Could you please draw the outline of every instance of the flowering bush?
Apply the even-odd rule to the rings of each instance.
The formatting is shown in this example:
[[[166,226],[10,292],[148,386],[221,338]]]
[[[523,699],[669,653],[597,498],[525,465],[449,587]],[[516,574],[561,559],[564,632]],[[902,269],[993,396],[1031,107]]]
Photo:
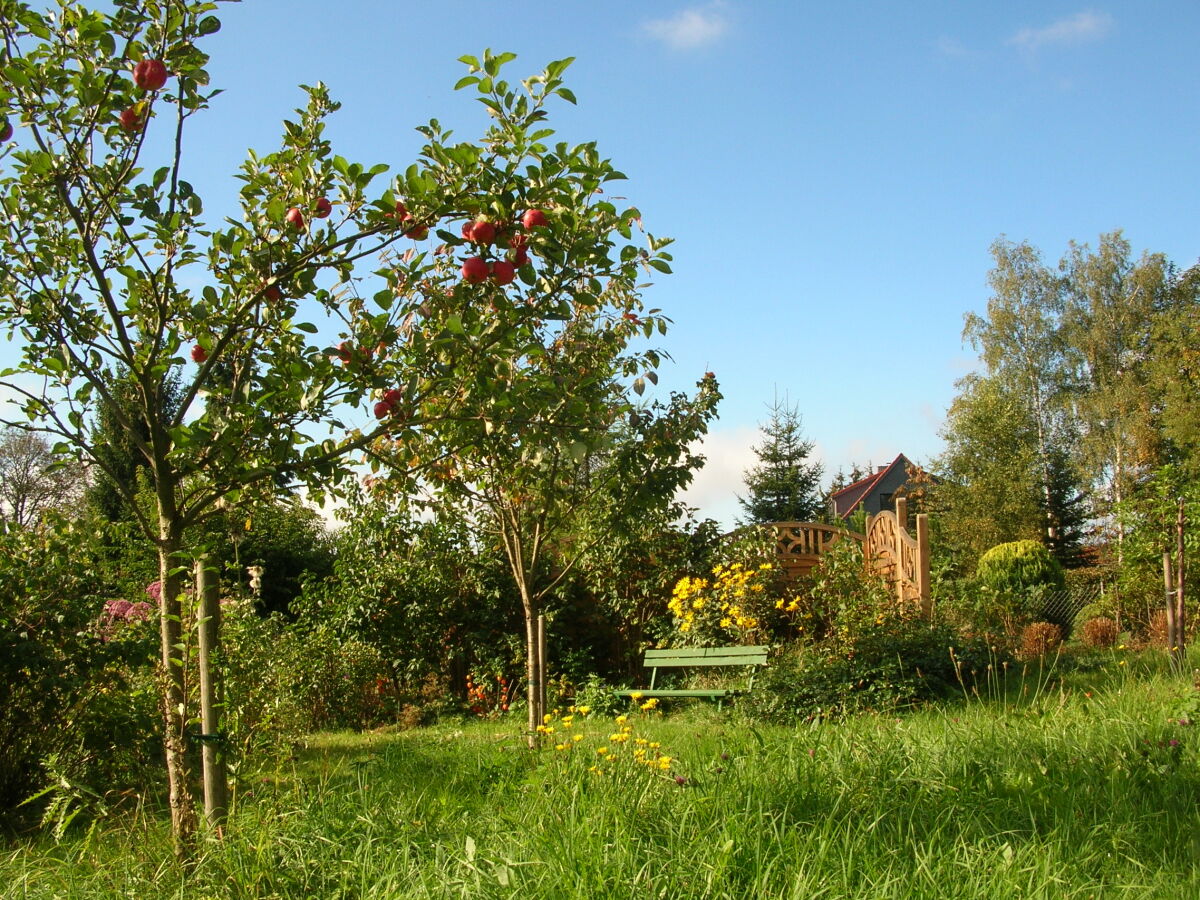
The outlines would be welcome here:
[[[667,605],[673,616],[680,643],[697,645],[750,644],[766,641],[779,632],[785,620],[783,613],[786,604],[778,604],[781,591],[780,573],[773,557],[774,547],[766,538],[766,533],[747,532],[730,541],[721,554],[722,558],[711,568],[710,577],[684,576],[675,585]]]
[[[123,626],[146,621],[154,610],[150,603],[143,601],[132,602],[124,599],[110,599],[106,601],[96,626],[96,635],[103,641],[111,640],[120,633]]]

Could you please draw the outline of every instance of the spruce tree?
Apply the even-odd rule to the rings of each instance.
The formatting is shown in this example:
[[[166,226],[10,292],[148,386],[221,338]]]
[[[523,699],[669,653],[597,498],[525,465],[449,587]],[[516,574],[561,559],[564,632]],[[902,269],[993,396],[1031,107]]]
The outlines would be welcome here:
[[[760,427],[765,439],[753,448],[759,464],[743,473],[747,495],[738,499],[750,524],[783,521],[811,521],[820,514],[821,502],[818,488],[822,470],[820,463],[807,461],[813,449],[813,442],[805,439],[798,407],[776,399],[771,408],[770,420]]]

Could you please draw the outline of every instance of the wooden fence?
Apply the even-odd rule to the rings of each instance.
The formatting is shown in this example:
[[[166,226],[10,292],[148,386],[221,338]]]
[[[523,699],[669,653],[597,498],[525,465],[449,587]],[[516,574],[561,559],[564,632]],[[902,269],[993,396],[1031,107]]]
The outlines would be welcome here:
[[[853,539],[864,545],[864,556],[867,570],[884,578],[893,585],[899,603],[918,603],[924,614],[929,615],[932,609],[929,587],[929,549],[928,516],[923,513],[915,517],[915,535],[908,533],[906,500],[901,498],[896,501],[896,512],[884,511],[868,518],[865,535],[834,526],[807,522],[778,522],[768,524],[776,536],[778,558],[789,579],[806,575],[818,564],[822,556],[842,539]]]

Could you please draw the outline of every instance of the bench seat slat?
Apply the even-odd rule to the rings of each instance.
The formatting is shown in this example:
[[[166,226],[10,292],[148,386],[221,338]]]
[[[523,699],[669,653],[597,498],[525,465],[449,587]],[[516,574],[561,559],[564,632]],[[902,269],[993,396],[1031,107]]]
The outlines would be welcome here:
[[[736,696],[746,693],[745,689],[730,688],[713,690],[697,689],[667,689],[623,690],[614,692],[616,696],[632,698],[636,694],[639,698],[664,697],[710,697],[715,698]]]

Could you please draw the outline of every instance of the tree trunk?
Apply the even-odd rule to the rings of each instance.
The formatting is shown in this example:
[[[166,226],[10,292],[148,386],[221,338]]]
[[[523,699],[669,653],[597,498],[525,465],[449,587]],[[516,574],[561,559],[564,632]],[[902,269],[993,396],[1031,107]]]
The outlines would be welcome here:
[[[176,857],[183,858],[190,857],[197,823],[194,799],[190,784],[186,756],[187,695],[185,677],[185,654],[183,648],[182,609],[182,578],[178,568],[179,539],[169,521],[163,521],[159,549],[160,573],[160,626],[161,656],[159,673],[161,710],[163,717],[163,735],[173,841]]]
[[[220,619],[219,587],[216,571],[208,567],[206,557],[196,560],[195,576],[198,611],[198,658],[202,738],[202,762],[205,816],[209,826],[217,835],[221,834],[228,807],[228,785],[226,775],[224,741],[220,731],[221,690],[220,667],[212,660],[219,647]]]

